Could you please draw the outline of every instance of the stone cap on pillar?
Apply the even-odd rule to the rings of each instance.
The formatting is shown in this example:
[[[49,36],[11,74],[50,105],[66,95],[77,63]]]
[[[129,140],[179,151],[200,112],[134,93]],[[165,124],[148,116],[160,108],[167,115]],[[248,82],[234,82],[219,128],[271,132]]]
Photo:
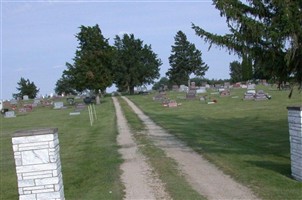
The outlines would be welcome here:
[[[302,106],[288,106],[287,109],[290,110],[302,111]]]
[[[58,128],[41,128],[41,129],[25,130],[15,131],[17,132],[13,133],[13,137],[17,137],[32,136],[41,135],[50,134],[54,134],[58,132]]]

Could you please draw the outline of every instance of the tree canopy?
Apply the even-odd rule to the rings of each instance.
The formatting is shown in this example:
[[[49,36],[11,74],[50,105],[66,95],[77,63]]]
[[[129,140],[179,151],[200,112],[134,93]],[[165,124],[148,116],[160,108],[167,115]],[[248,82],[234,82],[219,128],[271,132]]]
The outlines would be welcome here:
[[[124,34],[122,38],[117,35],[115,38],[115,42],[114,73],[114,82],[120,91],[127,91],[131,94],[135,93],[134,92],[134,87],[139,86],[146,84],[150,84],[154,82],[154,80],[160,76],[159,72],[162,62],[152,50],[151,45],[143,44],[143,41],[139,39],[135,39],[134,34]]]
[[[88,89],[93,91],[97,94],[101,93],[105,91],[107,87],[111,86],[113,80],[112,63],[113,51],[112,47],[108,44],[108,39],[105,39],[98,25],[90,27],[80,26],[80,32],[75,36],[79,42],[75,55],[73,64],[66,63],[67,69],[63,72],[64,80],[68,80],[72,87],[73,88],[80,92]],[[61,84],[58,81],[57,84]]]
[[[302,75],[302,1],[292,0],[248,0],[244,1],[234,0],[212,0],[215,7],[220,11],[220,15],[226,17],[226,21],[229,28],[230,33],[223,35],[212,34],[192,23],[192,27],[195,31],[197,35],[204,39],[205,41],[210,43],[210,49],[213,43],[221,47],[226,47],[230,52],[234,52],[241,56],[250,57],[253,61],[257,63],[257,69],[261,66],[264,74],[281,81],[286,81],[291,77],[301,85]]]
[[[31,99],[34,99],[37,95],[39,91],[33,81],[32,83],[28,78],[27,80],[22,77],[21,77],[20,81],[17,83],[19,87],[15,88],[19,91],[19,93],[13,95],[16,97],[21,97],[21,98],[25,95],[29,95],[27,96]]]
[[[178,31],[175,37],[174,36],[175,42],[172,46],[172,53],[169,57],[169,63],[171,67],[166,74],[170,81],[178,85],[184,84],[188,83],[190,76],[192,73],[197,76],[204,76],[206,71],[208,70],[208,66],[203,62],[201,57],[202,53],[196,48],[194,44],[190,43],[187,39],[186,35],[182,31]]]

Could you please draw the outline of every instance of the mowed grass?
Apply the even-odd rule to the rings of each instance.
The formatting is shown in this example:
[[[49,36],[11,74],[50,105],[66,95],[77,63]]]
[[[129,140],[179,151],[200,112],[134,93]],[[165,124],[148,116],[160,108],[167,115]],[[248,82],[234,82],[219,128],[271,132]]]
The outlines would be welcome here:
[[[163,127],[172,134],[184,141],[196,151],[204,156],[226,173],[230,175],[243,184],[249,187],[262,199],[302,199],[302,183],[295,180],[291,177],[290,152],[289,135],[287,117],[287,106],[298,105],[302,106],[302,94],[296,91],[291,99],[288,98],[289,91],[279,91],[273,88],[267,87],[258,87],[271,95],[273,99],[266,101],[242,101],[243,94],[247,90],[241,89],[232,89],[230,97],[220,97],[217,95],[208,93],[208,98],[217,100],[218,104],[206,104],[205,102],[197,100],[186,100],[178,99],[177,96],[184,96],[184,93],[172,92],[168,92],[168,97],[175,100],[183,105],[176,108],[168,108],[164,107],[158,102],[152,100],[153,94],[142,96],[128,96],[136,104],[159,125]]]
[[[123,195],[123,186],[120,181],[120,172],[119,167],[122,162],[116,143],[116,138],[117,134],[115,111],[111,98],[105,98],[101,105],[97,105],[96,110],[98,119],[92,127],[90,124],[87,110],[81,111],[81,115],[73,116],[69,116],[69,113],[74,111],[72,107],[62,110],[54,110],[51,108],[37,108],[32,112],[24,115],[20,115],[15,118],[1,118],[1,135],[0,142],[1,146],[0,169],[1,172],[0,177],[0,199],[18,199],[17,176],[16,178],[14,160],[11,139],[14,132],[20,130],[55,127],[59,130],[60,153],[62,168],[65,199],[122,199]]]
[[[206,199],[193,189],[185,179],[183,174],[180,173],[176,162],[170,158],[168,158],[163,150],[155,146],[151,140],[147,135],[145,127],[143,123],[133,111],[127,103],[127,102],[120,98],[119,97],[119,101],[122,108],[124,114],[132,130],[133,135],[137,144],[138,144],[139,149],[147,159],[147,160],[154,170],[158,175],[161,181],[164,183],[166,190],[170,195],[172,199],[177,200],[191,199],[198,200],[198,199],[202,200]]]

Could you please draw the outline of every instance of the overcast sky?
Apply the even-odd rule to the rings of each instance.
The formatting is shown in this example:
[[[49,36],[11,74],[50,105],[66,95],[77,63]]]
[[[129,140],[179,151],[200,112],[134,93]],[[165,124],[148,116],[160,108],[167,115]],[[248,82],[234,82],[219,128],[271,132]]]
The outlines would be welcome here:
[[[208,51],[209,45],[196,35],[191,26],[191,22],[211,32],[221,34],[228,33],[225,18],[219,16],[219,11],[214,8],[211,1],[207,0],[191,1],[151,1],[103,1],[99,0],[89,1],[71,1],[47,0],[43,1],[1,0],[1,94],[0,99],[12,99],[12,93],[17,93],[16,87],[21,77],[33,81],[40,90],[39,95],[54,93],[55,82],[61,77],[66,62],[72,62],[78,43],[75,37],[81,25],[90,26],[98,24],[105,38],[109,38],[110,44],[113,44],[113,38],[117,35],[125,33],[133,33],[135,37],[143,40],[145,44],[151,45],[153,50],[163,62],[160,72],[163,78],[169,67],[168,57],[171,53],[171,47],[174,43],[174,38],[179,29],[184,32],[190,42],[195,44],[198,49],[202,51],[202,60],[209,65],[209,69],[206,73],[205,77],[210,79],[229,78],[229,63],[237,59],[237,56],[231,55],[224,49],[213,47]]]

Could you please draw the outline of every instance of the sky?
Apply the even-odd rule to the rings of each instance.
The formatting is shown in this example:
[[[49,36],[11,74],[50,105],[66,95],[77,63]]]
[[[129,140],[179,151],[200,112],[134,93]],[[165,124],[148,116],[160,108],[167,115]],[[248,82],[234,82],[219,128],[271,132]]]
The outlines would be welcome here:
[[[223,34],[228,32],[225,18],[220,16],[219,11],[212,5],[212,1],[206,0],[187,1],[171,0],[148,0],[135,1],[125,0],[116,1],[88,0],[84,1],[58,0],[29,1],[23,0],[1,0],[1,86],[0,99],[11,99],[13,93],[18,93],[16,87],[21,78],[30,79],[40,90],[38,96],[54,93],[55,84],[66,68],[65,62],[72,63],[78,46],[78,42],[75,36],[80,31],[79,26],[93,26],[98,24],[104,37],[109,39],[109,43],[113,46],[115,35],[134,34],[135,38],[143,40],[144,44],[151,45],[152,49],[162,61],[160,73],[162,78],[170,67],[168,58],[171,54],[171,47],[175,42],[174,38],[179,29],[185,33],[189,42],[193,43],[202,53],[202,60],[210,67],[204,78],[225,79],[229,78],[229,63],[235,60],[239,60],[237,56],[230,54],[224,49],[213,47],[208,51],[209,44],[204,42],[191,27],[193,23],[212,33]],[[116,88],[112,87],[106,91],[110,92]]]

